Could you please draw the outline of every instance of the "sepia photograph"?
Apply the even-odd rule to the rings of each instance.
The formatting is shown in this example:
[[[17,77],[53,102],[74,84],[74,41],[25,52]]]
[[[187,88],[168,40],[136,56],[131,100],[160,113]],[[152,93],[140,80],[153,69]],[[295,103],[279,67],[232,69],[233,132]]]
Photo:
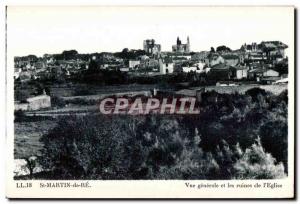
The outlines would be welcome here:
[[[73,187],[77,192],[87,188],[98,193],[103,188],[112,193],[105,193],[99,197],[127,197],[109,188],[111,182],[124,188],[133,189],[135,181],[139,184],[150,182],[149,193],[140,193],[141,189],[129,197],[146,197],[175,198],[175,190],[156,192],[154,187],[162,182],[170,188],[173,182],[181,183],[181,187],[192,188],[192,182],[199,189],[223,188],[217,182],[225,182],[231,194],[226,195],[226,190],[218,195],[203,194],[195,192],[178,197],[256,197],[250,191],[260,191],[257,197],[279,198],[293,197],[294,193],[294,44],[294,7],[258,7],[122,6],[6,6],[6,17],[8,110],[10,117],[7,135],[11,154],[8,161],[9,189],[10,195],[18,197],[41,197],[29,192],[32,188],[46,191],[56,189],[49,197],[64,197],[58,192]],[[232,182],[237,194],[241,189],[241,195],[234,195],[228,182]],[[96,184],[86,183],[80,181],[91,181],[103,186],[96,189]],[[82,193],[79,197],[98,197]],[[18,189],[24,190],[23,196]],[[65,196],[71,196],[68,191]]]

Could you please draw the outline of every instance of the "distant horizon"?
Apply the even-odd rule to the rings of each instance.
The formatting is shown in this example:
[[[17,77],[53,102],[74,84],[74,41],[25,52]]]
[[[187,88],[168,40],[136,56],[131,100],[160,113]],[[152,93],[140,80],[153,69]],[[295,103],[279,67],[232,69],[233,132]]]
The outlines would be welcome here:
[[[209,51],[213,47],[225,45],[233,50],[239,49],[244,43],[249,44],[253,42],[259,43],[263,41],[281,41],[290,47],[293,43],[292,33],[293,27],[293,16],[291,12],[292,7],[99,7],[85,6],[81,7],[51,6],[46,7],[30,6],[7,6],[7,51],[14,56],[21,56],[34,55],[41,57],[45,54],[59,54],[66,50],[75,50],[82,54],[88,54],[106,52],[120,52],[125,48],[143,50],[143,39],[154,39],[156,43],[161,45],[161,50],[167,52],[172,51],[172,45],[176,44],[177,36],[185,44],[188,35],[190,39],[191,52]]]
[[[32,54],[32,53],[20,56],[14,56],[17,57],[22,57],[32,55],[34,55],[38,57],[43,57],[43,55],[47,54],[51,55],[60,54],[64,52],[65,51],[69,51],[74,50],[78,52],[78,54],[92,54],[99,53],[97,54],[106,53],[113,53],[122,52],[122,50],[127,48],[130,50],[143,50],[143,48],[134,48],[124,47],[124,48],[118,51],[109,51],[105,50],[101,51],[87,52],[83,52],[77,51],[79,50],[74,48],[68,49],[64,49],[60,52],[54,53],[44,53],[40,55]],[[240,49],[242,45],[246,44],[244,42],[239,48],[233,49],[230,47],[224,44],[219,45],[213,48],[216,50],[216,48],[220,46],[224,46],[228,47],[233,51]],[[201,50],[197,51],[191,50],[190,53],[193,52],[197,53],[202,52],[209,52],[212,45],[209,49],[205,50]],[[259,44],[262,42],[271,41],[269,40],[261,40],[263,41],[255,42],[246,42],[247,46],[248,45],[252,43],[256,43]],[[161,52],[174,52],[171,50],[161,50]],[[278,40],[271,40],[274,41],[280,41]],[[287,43],[283,42],[281,42],[285,44]],[[150,39],[154,39],[152,38],[147,38]],[[159,44],[158,42],[157,44]]]

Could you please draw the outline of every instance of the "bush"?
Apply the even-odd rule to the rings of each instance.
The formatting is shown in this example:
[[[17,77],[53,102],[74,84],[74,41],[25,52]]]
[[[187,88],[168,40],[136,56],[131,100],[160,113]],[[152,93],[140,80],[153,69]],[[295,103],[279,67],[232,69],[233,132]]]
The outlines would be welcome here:
[[[79,87],[79,88],[75,90],[74,96],[82,96],[91,95],[95,94],[94,91],[93,91],[88,87]]]
[[[97,104],[98,100],[91,99],[85,98],[76,98],[72,99],[70,99],[66,102],[73,104],[80,105],[93,105]]]
[[[285,167],[286,173],[287,171],[288,151],[288,140],[287,142],[288,127],[286,121],[281,121],[275,120],[277,121],[270,121],[266,123],[261,127],[260,132],[261,138],[261,142],[264,147],[268,152],[272,152],[272,156],[274,156],[275,157],[277,161],[282,161]]]
[[[284,95],[254,94],[249,91],[247,95],[231,94],[206,93],[207,96],[217,97],[217,100],[201,104],[201,111],[199,115],[155,115],[139,116],[117,115],[110,116],[102,115],[70,116],[63,117],[55,128],[41,138],[44,148],[40,159],[44,169],[48,169],[52,174],[54,179],[201,179],[264,179],[283,178],[287,172],[287,106]],[[259,135],[261,142],[256,140]],[[260,89],[255,91],[260,93]]]
[[[61,119],[58,123],[58,126],[51,131],[41,139],[45,146],[42,152],[43,157],[40,158],[42,164],[44,168],[56,172],[57,178],[72,179],[94,179],[108,179],[112,178],[117,179],[123,177],[120,163],[126,160],[122,151],[123,148],[119,146],[125,144],[124,140],[128,139],[123,133],[121,128],[120,128],[122,120],[111,122],[112,119],[108,117],[103,118],[91,116],[89,118],[77,116],[72,116]],[[115,151],[116,149],[121,151]]]
[[[51,105],[55,107],[65,107],[66,103],[65,100],[60,97],[54,96],[51,98]]]
[[[260,88],[253,88],[248,90],[244,93],[247,95],[251,96],[253,101],[258,101],[258,97],[261,96],[266,96],[267,94],[265,90]]]
[[[26,116],[24,112],[25,111],[19,110],[15,111],[14,112],[15,120],[18,120],[25,117]]]
[[[284,167],[282,163],[280,163],[276,165],[276,161],[272,156],[271,154],[265,152],[259,140],[258,140],[257,144],[253,144],[251,147],[246,149],[241,158],[235,163],[234,168],[236,172],[235,174],[235,178],[238,179],[280,179],[285,177],[286,176],[284,172]]]

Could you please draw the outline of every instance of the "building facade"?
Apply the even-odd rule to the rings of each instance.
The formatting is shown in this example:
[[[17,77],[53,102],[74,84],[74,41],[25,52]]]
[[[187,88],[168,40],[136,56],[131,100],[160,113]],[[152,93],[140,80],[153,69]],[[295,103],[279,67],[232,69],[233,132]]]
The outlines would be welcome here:
[[[190,51],[190,41],[188,36],[187,38],[187,42],[186,44],[182,44],[181,40],[180,40],[178,36],[177,39],[176,45],[173,45],[172,47],[172,51],[178,53],[189,53]]]
[[[137,67],[140,63],[140,60],[129,60],[129,68],[133,68]]]
[[[40,95],[32,97],[26,99],[26,103],[23,103],[15,102],[15,110],[30,111],[37,110],[45,108],[47,108],[51,107],[51,100],[50,96],[46,95],[45,91],[42,95]]]
[[[159,44],[155,44],[155,40],[153,39],[146,39],[148,40],[144,40],[143,44],[143,48],[146,53],[149,54],[159,54],[161,51],[161,45]]]
[[[159,59],[159,68],[160,74],[170,74],[174,72],[174,64],[172,60],[170,59]]]

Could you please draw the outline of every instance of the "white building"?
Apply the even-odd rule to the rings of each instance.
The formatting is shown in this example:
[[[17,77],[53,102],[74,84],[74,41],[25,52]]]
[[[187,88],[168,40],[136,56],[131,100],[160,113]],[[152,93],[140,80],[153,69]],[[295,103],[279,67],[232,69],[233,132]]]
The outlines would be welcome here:
[[[263,76],[266,77],[278,77],[279,75],[279,73],[278,72],[271,69],[268,70],[264,72],[263,71]]]
[[[159,68],[160,74],[170,74],[174,72],[174,62],[173,64],[172,60],[164,60],[160,59],[159,62]]]
[[[237,69],[236,67],[236,79],[240,79],[247,78],[248,74],[248,70],[246,68],[242,67],[238,67]]]
[[[22,69],[20,68],[14,68],[14,79],[18,79],[20,75],[20,74],[22,71]]]
[[[205,64],[201,62],[197,62],[199,63],[194,63],[193,65],[189,66],[183,66],[182,68],[183,72],[186,72],[187,73],[192,71],[198,73],[200,73],[205,72],[204,67]]]
[[[36,96],[32,97],[26,99],[26,103],[20,103],[16,102],[15,105],[15,110],[21,110],[25,111],[30,110],[28,111],[43,109],[41,108],[46,108],[51,107],[51,100],[50,96],[46,95],[45,90],[44,93],[41,95]]]
[[[138,60],[130,60],[129,62],[129,66],[130,68],[134,68],[140,64],[140,61]]]

